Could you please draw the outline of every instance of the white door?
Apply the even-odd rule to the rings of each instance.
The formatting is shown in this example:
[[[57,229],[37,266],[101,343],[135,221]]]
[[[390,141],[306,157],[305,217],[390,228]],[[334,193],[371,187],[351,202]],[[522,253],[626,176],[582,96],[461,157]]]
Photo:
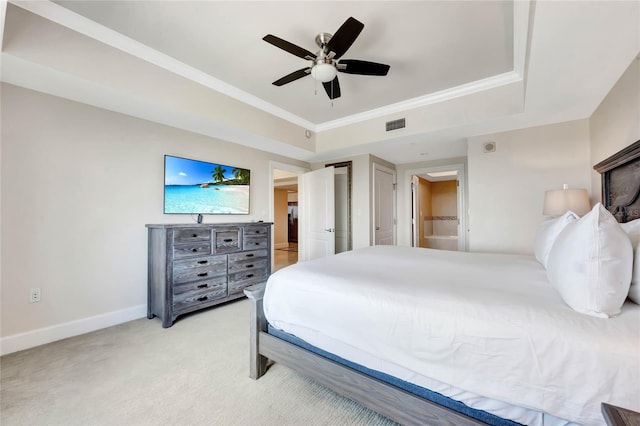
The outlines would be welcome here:
[[[412,230],[412,234],[411,247],[420,247],[420,235],[419,233],[421,228],[418,223],[420,215],[419,216],[420,207],[420,200],[419,181],[417,176],[413,175],[411,176],[412,212],[411,220]]]
[[[299,177],[299,229],[303,237],[299,243],[299,260],[304,261],[335,254],[335,202],[334,167],[328,167],[303,174]]]
[[[394,170],[375,164],[374,166],[374,245],[391,245],[395,244],[395,182],[396,174]]]

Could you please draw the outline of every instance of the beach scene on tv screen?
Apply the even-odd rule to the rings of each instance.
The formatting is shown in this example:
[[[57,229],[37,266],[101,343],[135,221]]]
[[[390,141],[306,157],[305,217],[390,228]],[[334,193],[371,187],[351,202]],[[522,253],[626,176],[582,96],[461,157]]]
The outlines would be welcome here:
[[[165,156],[164,213],[216,214],[249,214],[249,194],[250,170],[236,167],[170,156]]]

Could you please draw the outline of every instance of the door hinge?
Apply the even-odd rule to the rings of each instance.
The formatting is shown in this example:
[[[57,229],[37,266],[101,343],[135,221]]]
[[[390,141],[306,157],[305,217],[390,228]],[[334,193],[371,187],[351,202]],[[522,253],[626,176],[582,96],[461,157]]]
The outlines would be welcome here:
[[[392,187],[395,192],[397,185],[397,183],[393,183],[392,186]]]

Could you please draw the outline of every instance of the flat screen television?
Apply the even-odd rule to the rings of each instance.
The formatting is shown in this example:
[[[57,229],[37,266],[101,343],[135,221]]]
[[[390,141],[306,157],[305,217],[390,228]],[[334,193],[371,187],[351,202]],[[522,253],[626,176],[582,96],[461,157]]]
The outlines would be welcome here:
[[[164,214],[249,214],[250,198],[250,170],[232,166],[195,160],[167,155],[165,155],[164,170]]]

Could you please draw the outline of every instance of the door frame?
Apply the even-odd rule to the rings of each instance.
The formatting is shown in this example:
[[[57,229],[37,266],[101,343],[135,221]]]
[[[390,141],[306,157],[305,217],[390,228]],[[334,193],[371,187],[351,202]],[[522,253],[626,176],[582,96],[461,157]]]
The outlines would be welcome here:
[[[375,209],[376,205],[375,184],[376,184],[375,175],[376,170],[378,170],[391,174],[393,178],[393,189],[392,200],[393,204],[392,208],[393,214],[393,245],[397,245],[397,170],[385,166],[379,163],[373,162],[371,170],[371,215],[370,240],[370,245],[375,245],[376,217],[376,213]]]
[[[274,160],[270,160],[268,174],[269,178],[268,203],[268,222],[274,222],[275,218],[274,208],[275,210],[274,193],[274,170],[282,170],[294,173],[298,176],[298,181],[301,174],[311,171],[311,169],[286,163],[279,162]],[[274,241],[274,233],[271,231],[271,270],[275,270]],[[299,243],[300,245],[300,239],[303,238],[298,232]]]
[[[465,166],[462,162],[446,165],[407,170],[406,175],[410,185],[409,198],[409,222],[411,225],[411,232],[412,236],[416,225],[413,220],[413,192],[411,189],[411,177],[414,175],[423,175],[430,172],[441,172],[455,170],[457,171],[458,189],[457,193],[458,203],[458,218],[459,222],[458,229],[458,251],[468,251],[467,247],[468,243],[467,212],[467,199]],[[411,244],[415,247],[415,240],[411,237]]]

